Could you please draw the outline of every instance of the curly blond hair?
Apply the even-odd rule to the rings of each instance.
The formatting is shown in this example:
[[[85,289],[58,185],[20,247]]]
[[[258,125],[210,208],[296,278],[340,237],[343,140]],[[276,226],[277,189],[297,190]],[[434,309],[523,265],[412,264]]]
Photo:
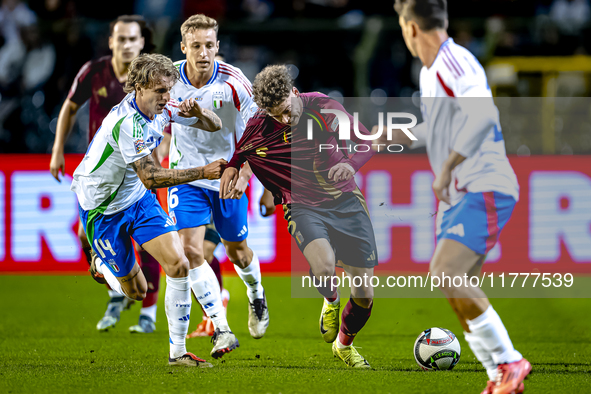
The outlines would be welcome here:
[[[255,78],[253,85],[253,99],[259,108],[268,109],[272,108],[282,103],[290,94],[292,90],[294,81],[290,74],[287,66],[283,65],[272,65],[264,68]]]
[[[218,22],[214,19],[203,14],[197,14],[188,18],[181,26],[181,30],[182,40],[185,44],[185,35],[190,32],[194,30],[202,30],[214,29],[217,38],[218,28],[219,30]]]
[[[137,88],[146,89],[150,89],[155,85],[158,77],[170,77],[175,83],[180,77],[179,72],[170,59],[164,55],[156,54],[142,54],[133,60],[129,67],[127,80],[124,89],[126,93],[134,92]]]

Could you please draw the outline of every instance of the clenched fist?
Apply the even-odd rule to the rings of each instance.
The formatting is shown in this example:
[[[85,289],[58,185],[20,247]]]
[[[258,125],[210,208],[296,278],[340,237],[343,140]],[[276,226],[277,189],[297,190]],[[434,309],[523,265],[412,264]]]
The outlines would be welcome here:
[[[220,179],[224,171],[227,164],[227,161],[223,159],[219,159],[212,163],[208,164],[203,167],[204,171],[204,178],[212,180],[216,179]]]

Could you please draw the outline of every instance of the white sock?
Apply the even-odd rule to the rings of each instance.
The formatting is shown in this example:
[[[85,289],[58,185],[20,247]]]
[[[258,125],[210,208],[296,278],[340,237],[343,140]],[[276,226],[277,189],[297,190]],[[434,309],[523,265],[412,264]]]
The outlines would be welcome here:
[[[150,317],[152,321],[156,321],[157,308],[157,304],[155,304],[149,307],[142,307],[140,311],[140,316],[142,315]]]
[[[166,276],[167,285],[165,293],[165,310],[168,321],[169,331],[170,357],[173,358],[179,357],[187,353],[185,343],[185,338],[188,332],[190,312],[192,300],[191,299],[191,289],[188,277],[180,278],[173,278]]]
[[[120,293],[114,290],[110,289],[108,289],[108,293],[110,298],[116,297],[120,297],[121,295]]]
[[[259,260],[255,252],[253,250],[253,256],[250,264],[246,268],[242,269],[236,265],[234,265],[235,270],[239,276],[243,281],[247,287],[248,291],[247,292],[250,302],[252,302],[256,299],[262,299],[264,295],[264,290],[261,284],[261,278],[260,265]]]
[[[215,328],[229,329],[226,317],[225,309],[223,305],[219,283],[215,274],[210,265],[206,261],[202,265],[196,268],[189,270],[189,276],[191,283],[191,287],[196,298],[202,306],[207,316],[211,318]]]
[[[338,289],[337,290],[337,296],[335,300],[333,301],[332,302],[325,298],[325,299],[327,303],[332,305],[336,305],[340,303],[340,293]]]
[[[509,337],[507,331],[495,310],[490,305],[484,313],[472,320],[467,320],[468,325],[471,332],[475,337],[479,338],[482,345],[490,353],[495,364],[511,363],[522,359],[521,354],[515,350]]]
[[[122,289],[122,287],[119,281],[111,271],[106,265],[105,263],[101,261],[96,268],[99,273],[102,274],[112,290],[109,291],[109,295],[113,298],[112,291],[120,295],[126,296]]]
[[[486,349],[481,342],[479,338],[471,333],[464,332],[464,336],[470,347],[476,357],[482,364],[485,368],[489,377],[489,381],[495,381],[497,373],[497,364],[493,360],[492,356]]]

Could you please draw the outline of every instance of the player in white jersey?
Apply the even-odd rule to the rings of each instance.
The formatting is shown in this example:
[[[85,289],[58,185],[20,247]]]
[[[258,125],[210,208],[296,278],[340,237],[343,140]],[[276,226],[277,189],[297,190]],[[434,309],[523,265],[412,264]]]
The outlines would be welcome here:
[[[268,309],[262,284],[258,256],[248,247],[246,239],[248,234],[247,211],[248,201],[244,193],[252,173],[247,165],[241,171],[240,192],[241,198],[234,200],[219,199],[219,180],[202,180],[169,189],[169,214],[176,222],[186,255],[190,263],[191,286],[205,313],[212,319],[215,329],[213,340],[217,348],[219,338],[228,344],[227,352],[239,346],[228,325],[216,276],[204,258],[203,243],[206,226],[212,217],[216,228],[221,237],[229,259],[234,263],[235,270],[246,285],[249,302],[249,331],[254,338],[262,338],[269,323]],[[181,125],[173,124],[169,159],[171,168],[187,168],[198,165],[204,165],[220,158],[229,159],[233,154],[236,143],[241,137],[248,119],[258,110],[252,99],[252,86],[240,70],[226,63],[214,59],[219,49],[217,38],[218,23],[213,19],[199,13],[187,19],[181,27],[182,40],[181,48],[187,59],[175,63],[181,76],[170,93],[178,100],[195,99],[204,108],[208,108],[217,114],[222,121],[222,129],[214,134],[198,130],[190,130]],[[235,339],[234,344],[225,338],[229,334]]]
[[[158,261],[167,275],[167,286],[165,296],[165,308],[169,326],[169,365],[212,366],[205,361],[186,351],[185,339],[188,329],[191,304],[188,259],[184,256],[181,242],[173,222],[162,209],[149,189],[168,187],[200,179],[218,179],[226,163],[222,160],[200,167],[181,170],[164,169],[153,159],[152,152],[163,138],[162,131],[170,121],[212,132],[221,129],[221,121],[212,111],[201,109],[195,100],[186,100],[179,104],[170,98],[169,92],[179,75],[171,60],[161,55],[140,55],[130,64],[125,90],[128,94],[104,119],[75,173],[71,188],[78,196],[80,217],[90,244],[98,257],[91,261],[91,275],[100,283],[108,282],[112,289],[132,299],[141,300],[146,296],[147,288],[146,280],[134,257],[131,237]]]
[[[411,142],[411,147],[426,145],[431,166],[436,176],[432,187],[440,202],[437,219],[437,246],[430,265],[431,276],[467,277],[479,275],[485,256],[495,244],[501,230],[508,220],[518,199],[518,186],[516,177],[508,161],[500,128],[498,111],[493,101],[484,70],[471,53],[453,42],[446,32],[448,24],[446,0],[396,0],[394,7],[398,13],[405,43],[413,56],[418,56],[423,64],[420,76],[421,108],[424,122],[410,130],[419,140]],[[531,365],[514,348],[502,322],[480,287],[455,287],[448,283],[440,287],[457,315],[465,331],[465,337],[474,353],[486,368],[490,379],[483,393],[519,393],[523,391],[523,380],[531,370]],[[400,132],[397,139],[403,140]]]

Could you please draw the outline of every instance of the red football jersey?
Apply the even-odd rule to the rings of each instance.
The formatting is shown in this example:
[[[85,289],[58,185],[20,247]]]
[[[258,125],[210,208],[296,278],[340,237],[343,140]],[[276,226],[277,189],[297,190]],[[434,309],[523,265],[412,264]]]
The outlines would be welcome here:
[[[68,97],[74,104],[81,105],[90,99],[89,108],[89,144],[100,126],[103,120],[113,107],[121,102],[126,95],[123,89],[124,84],[120,83],[116,76],[111,62],[112,56],[106,56],[96,60],[85,63],[78,73],[71,87]]]
[[[348,155],[346,149],[319,149],[321,144],[345,147],[346,141],[338,141],[334,127],[336,115],[330,114],[320,114],[320,108],[335,109],[346,112],[340,103],[320,93],[301,93],[303,112],[297,126],[293,127],[278,122],[266,114],[265,110],[260,110],[250,119],[231,159],[228,166],[238,168],[247,160],[253,172],[261,182],[275,197],[276,203],[299,203],[311,206],[318,206],[327,201],[333,201],[346,192],[354,191],[357,187],[354,178],[333,183],[328,177],[328,171],[338,163],[348,163],[356,171],[372,157],[372,150]],[[313,139],[307,137],[307,119],[313,119],[314,128]],[[369,134],[366,128],[359,122],[359,131],[363,134]],[[365,143],[352,132],[352,142]],[[347,113],[353,129],[353,117]]]

